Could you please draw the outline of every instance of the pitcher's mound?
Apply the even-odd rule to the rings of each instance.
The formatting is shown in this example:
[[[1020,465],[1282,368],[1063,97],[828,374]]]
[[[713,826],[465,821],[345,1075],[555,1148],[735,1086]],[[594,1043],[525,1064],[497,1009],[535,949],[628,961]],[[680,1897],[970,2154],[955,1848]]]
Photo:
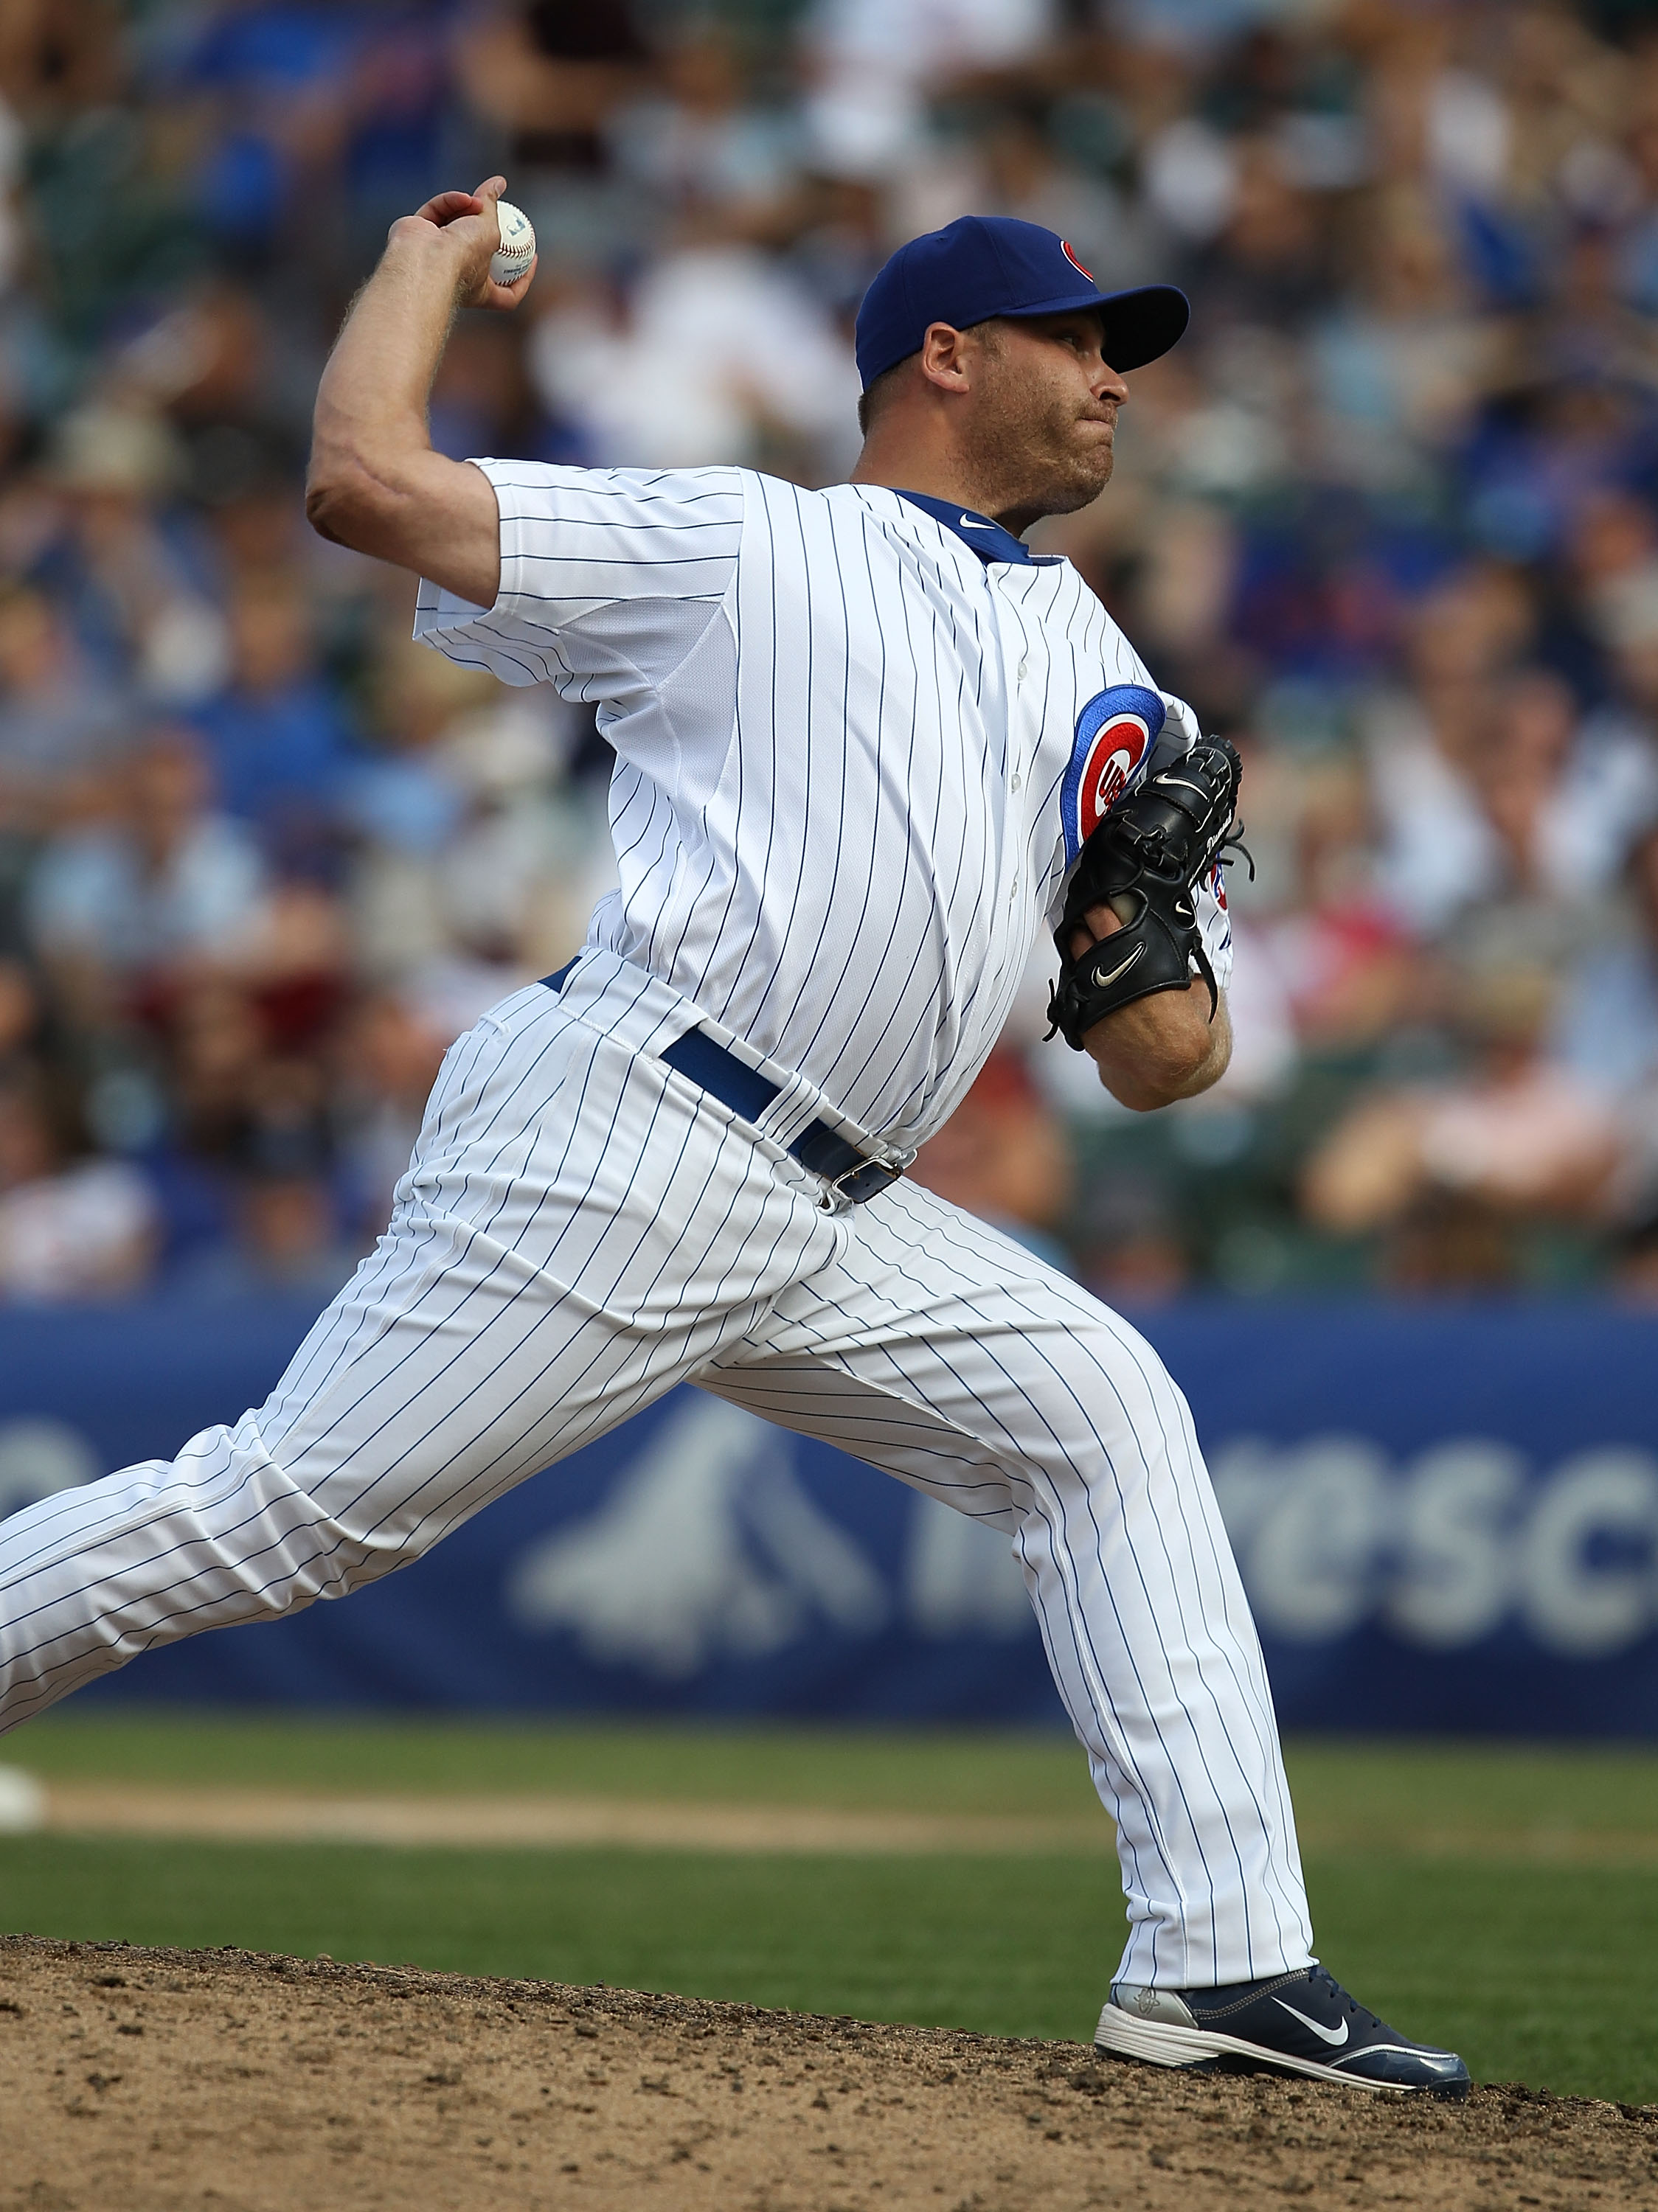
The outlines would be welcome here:
[[[1658,2199],[1658,2112],[1489,2087],[1457,2106],[1258,2079],[1199,2079],[1098,2061],[1086,2047],[826,2019],[679,1998],[270,1957],[4,1937],[0,1948],[0,2208],[15,2212],[296,2212],[373,2206],[465,2212],[1062,2212],[1119,2205],[1141,2212],[1264,2207],[1308,2196],[1325,2207],[1649,2207]]]

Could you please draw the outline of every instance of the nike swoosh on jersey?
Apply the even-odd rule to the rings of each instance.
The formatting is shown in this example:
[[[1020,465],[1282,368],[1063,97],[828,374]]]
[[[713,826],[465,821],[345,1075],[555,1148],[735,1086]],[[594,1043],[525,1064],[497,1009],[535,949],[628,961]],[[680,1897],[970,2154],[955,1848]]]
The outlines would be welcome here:
[[[960,526],[968,528],[991,529],[999,526],[994,523],[972,517],[963,512],[959,518]]]
[[[1339,2047],[1347,2042],[1349,2036],[1349,2022],[1344,2019],[1338,2030],[1326,2027],[1281,1998],[1274,1998],[1274,2002],[1332,2047]]]
[[[1107,974],[1099,969],[1095,969],[1092,980],[1094,986],[1098,988],[1107,988],[1129,972],[1142,957],[1147,949],[1143,942],[1116,968]]]

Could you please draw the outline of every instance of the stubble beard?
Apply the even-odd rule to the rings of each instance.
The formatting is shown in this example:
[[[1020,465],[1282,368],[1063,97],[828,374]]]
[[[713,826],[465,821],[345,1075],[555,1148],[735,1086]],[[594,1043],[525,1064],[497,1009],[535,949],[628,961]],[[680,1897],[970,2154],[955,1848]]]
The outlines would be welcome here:
[[[975,424],[972,457],[978,479],[997,489],[994,511],[1053,515],[1072,513],[1089,504],[1109,483],[1114,464],[1114,438],[1079,445],[1075,399],[1056,398],[1033,410],[1030,393],[1002,389]]]
[[[1106,489],[1114,471],[1114,440],[1101,441],[1087,455],[1070,455],[1068,476],[1062,486],[1057,477],[1043,509],[1048,514],[1070,514],[1090,504]]]

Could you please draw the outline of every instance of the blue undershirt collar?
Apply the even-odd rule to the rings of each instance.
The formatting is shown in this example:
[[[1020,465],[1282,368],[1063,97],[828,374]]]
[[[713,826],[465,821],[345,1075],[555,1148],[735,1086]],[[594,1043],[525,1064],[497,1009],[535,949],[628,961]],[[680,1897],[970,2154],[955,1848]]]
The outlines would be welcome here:
[[[899,488],[894,488],[898,496],[915,505],[960,538],[985,563],[1004,562],[1024,565],[1052,565],[1063,556],[1034,555],[1020,539],[997,522],[954,503]]]

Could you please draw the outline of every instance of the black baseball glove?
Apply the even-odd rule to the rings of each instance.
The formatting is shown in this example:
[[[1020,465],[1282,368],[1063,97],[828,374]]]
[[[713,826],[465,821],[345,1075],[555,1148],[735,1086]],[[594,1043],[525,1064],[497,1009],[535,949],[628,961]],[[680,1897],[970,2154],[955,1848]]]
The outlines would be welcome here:
[[[1062,968],[1047,1010],[1052,1027],[1075,1049],[1083,1049],[1083,1035],[1104,1017],[1143,996],[1187,987],[1195,973],[1209,984],[1212,1020],[1219,992],[1196,917],[1195,888],[1216,861],[1238,846],[1234,811],[1242,765],[1226,738],[1204,738],[1151,772],[1138,787],[1119,800],[1085,841],[1069,884],[1064,917],[1054,933]],[[1088,909],[1109,905],[1125,926],[1073,958],[1070,944]]]

